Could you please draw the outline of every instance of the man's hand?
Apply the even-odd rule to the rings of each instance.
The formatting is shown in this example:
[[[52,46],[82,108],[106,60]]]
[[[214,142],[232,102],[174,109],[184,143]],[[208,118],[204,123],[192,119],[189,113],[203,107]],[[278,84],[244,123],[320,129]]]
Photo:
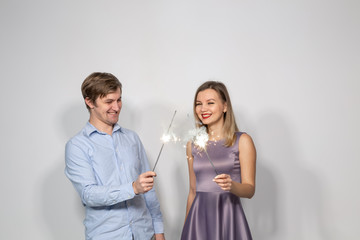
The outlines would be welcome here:
[[[135,195],[136,194],[140,194],[145,193],[149,191],[153,188],[154,182],[153,176],[154,177],[156,177],[156,173],[152,171],[147,171],[149,172],[142,173],[135,182],[134,181],[132,185],[134,190]]]
[[[155,240],[165,240],[164,234],[162,233],[160,234],[155,234]]]

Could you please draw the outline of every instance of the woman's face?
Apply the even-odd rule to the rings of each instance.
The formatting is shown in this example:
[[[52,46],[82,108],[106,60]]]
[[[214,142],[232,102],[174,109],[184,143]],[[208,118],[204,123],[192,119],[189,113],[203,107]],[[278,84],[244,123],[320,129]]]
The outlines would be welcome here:
[[[211,89],[205,89],[207,90],[200,91],[197,95],[195,105],[195,111],[198,117],[202,123],[210,127],[217,125],[222,127],[224,120],[224,113],[227,109],[226,103],[223,102],[219,95],[215,90]]]

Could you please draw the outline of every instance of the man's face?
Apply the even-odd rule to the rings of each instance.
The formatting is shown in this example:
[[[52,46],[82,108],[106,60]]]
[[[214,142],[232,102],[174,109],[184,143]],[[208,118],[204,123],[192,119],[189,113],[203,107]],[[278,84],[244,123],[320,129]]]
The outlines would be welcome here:
[[[87,103],[91,109],[90,113],[90,117],[94,122],[97,125],[103,125],[112,126],[117,123],[122,105],[121,94],[120,88],[119,88],[114,92],[112,92],[101,98],[99,96],[94,103],[87,101]]]

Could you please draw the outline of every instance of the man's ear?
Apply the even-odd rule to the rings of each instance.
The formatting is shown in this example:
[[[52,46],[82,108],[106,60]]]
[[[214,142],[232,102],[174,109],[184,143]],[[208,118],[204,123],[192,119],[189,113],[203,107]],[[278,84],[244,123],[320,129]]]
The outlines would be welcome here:
[[[95,108],[94,107],[93,101],[89,98],[87,97],[86,96],[85,101],[86,105],[91,109]]]

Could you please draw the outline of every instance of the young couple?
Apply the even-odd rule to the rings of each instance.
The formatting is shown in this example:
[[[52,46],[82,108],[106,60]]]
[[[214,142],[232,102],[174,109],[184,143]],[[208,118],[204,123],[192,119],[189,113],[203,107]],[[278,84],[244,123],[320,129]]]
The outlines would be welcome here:
[[[155,172],[151,171],[143,146],[137,134],[118,125],[118,119],[122,105],[122,85],[116,77],[109,73],[96,72],[89,75],[84,81],[81,88],[85,103],[90,115],[89,121],[81,131],[67,142],[65,152],[65,173],[79,194],[87,212],[84,220],[86,240],[149,240],[147,239],[165,240],[162,216],[154,187]],[[206,127],[209,138],[205,152],[190,141],[187,145],[186,154],[188,159],[189,179],[190,184],[186,210],[186,218],[181,237],[182,240],[247,240],[252,238],[239,198],[251,198],[255,191],[256,150],[250,136],[239,131],[236,124],[229,95],[224,84],[220,82],[209,81],[202,84],[196,92],[194,102],[194,116],[197,121]]]

